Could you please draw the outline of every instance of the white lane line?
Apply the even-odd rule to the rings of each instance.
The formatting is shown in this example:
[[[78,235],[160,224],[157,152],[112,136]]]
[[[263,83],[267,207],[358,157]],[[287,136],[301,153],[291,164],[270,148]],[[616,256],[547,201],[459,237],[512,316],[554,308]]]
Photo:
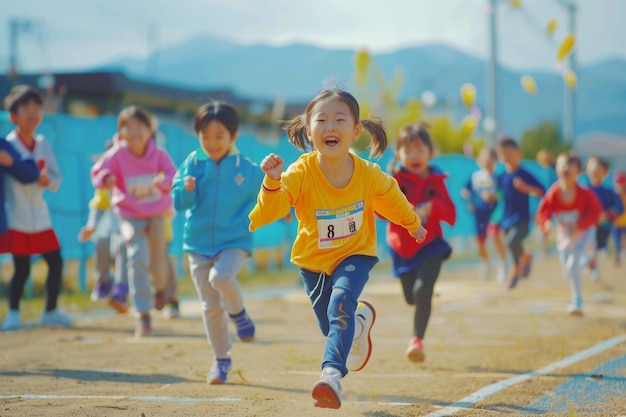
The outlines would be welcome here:
[[[483,388],[456,402],[450,406],[429,414],[425,417],[443,417],[451,415],[461,411],[466,411],[490,396],[502,390],[520,382],[539,376],[548,374],[557,370],[568,366],[581,360],[586,359],[620,343],[626,342],[626,335],[622,335],[605,341],[598,344],[589,349],[575,354],[538,370],[522,374],[516,376],[490,385]]]
[[[234,402],[242,400],[236,397],[230,398],[225,397],[209,398],[182,398],[168,397],[146,396],[108,396],[86,395],[38,395],[24,394],[22,395],[0,395],[0,399],[17,399],[40,400],[53,400],[57,399],[62,400],[77,400],[84,399],[107,400],[124,400],[135,401],[158,402],[188,403],[205,402]]]

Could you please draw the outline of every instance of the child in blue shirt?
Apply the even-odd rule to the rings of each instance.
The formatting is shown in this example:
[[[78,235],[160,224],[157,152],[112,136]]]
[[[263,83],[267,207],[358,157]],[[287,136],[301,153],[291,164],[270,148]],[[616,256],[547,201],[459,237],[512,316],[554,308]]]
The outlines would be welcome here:
[[[529,202],[529,194],[538,197],[543,196],[545,190],[542,184],[529,172],[521,166],[522,152],[516,141],[509,137],[505,137],[498,143],[498,151],[499,157],[505,166],[505,171],[500,174],[497,179],[498,188],[502,191],[503,201],[503,216],[499,226],[505,233],[507,245],[513,257],[513,264],[508,279],[508,289],[515,288],[520,277],[527,277],[530,273],[532,254],[524,252],[523,243],[529,232],[530,211]]]
[[[598,251],[602,250],[606,252],[608,249],[608,240],[613,226],[613,222],[624,210],[621,200],[612,188],[604,185],[604,181],[609,173],[609,167],[607,162],[598,156],[593,156],[588,159],[586,167],[586,171],[589,182],[589,188],[594,192],[602,207],[602,213],[600,216],[596,231],[596,238],[593,252],[588,262],[591,273],[592,280],[597,281],[601,278],[598,267]]]

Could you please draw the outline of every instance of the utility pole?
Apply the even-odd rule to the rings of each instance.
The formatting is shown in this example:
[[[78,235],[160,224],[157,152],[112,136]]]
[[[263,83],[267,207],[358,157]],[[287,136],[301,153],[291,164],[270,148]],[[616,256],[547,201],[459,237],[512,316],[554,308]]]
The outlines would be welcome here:
[[[499,0],[489,0],[489,52],[488,89],[489,93],[486,110],[486,117],[483,123],[491,146],[496,146],[497,133],[501,128],[500,124],[498,104],[498,63],[497,24],[497,4]]]
[[[575,89],[569,87],[565,82],[563,83],[564,93],[563,122],[562,126],[564,143],[572,144],[575,138]],[[568,16],[568,32],[575,36],[576,32],[576,16],[577,8],[574,0],[567,1],[565,0],[560,0],[560,3],[566,8]],[[577,67],[575,52],[576,48],[574,49],[567,58],[568,67],[576,73]]]
[[[33,21],[25,19],[11,18],[9,22],[9,67],[7,75],[8,79],[12,80],[17,78],[18,72],[18,37],[20,32],[27,32],[31,30],[33,26]]]

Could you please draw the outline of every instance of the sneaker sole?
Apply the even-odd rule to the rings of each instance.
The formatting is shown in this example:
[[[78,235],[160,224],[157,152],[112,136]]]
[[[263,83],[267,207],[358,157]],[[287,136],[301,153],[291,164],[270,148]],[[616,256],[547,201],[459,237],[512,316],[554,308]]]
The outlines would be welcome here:
[[[112,299],[108,300],[108,305],[118,313],[123,314],[127,313],[129,308],[128,305],[120,303]]]
[[[226,382],[218,377],[217,377],[206,381],[210,384],[213,385],[221,385],[225,383]]]
[[[568,314],[573,317],[583,317],[583,312],[580,310],[572,310],[574,311],[569,311]]]
[[[314,386],[312,392],[312,398],[316,401],[314,404],[315,407],[320,408],[339,409],[341,406],[341,400],[331,387],[327,384],[323,382],[317,382]]]
[[[424,352],[416,348],[408,348],[407,353],[408,359],[412,362],[419,363],[424,362],[425,358],[425,356]]]
[[[370,358],[372,351],[372,347],[371,336],[370,334],[376,319],[376,312],[373,306],[369,302],[365,301],[358,301],[365,305],[369,308],[372,313],[372,320],[370,325],[368,329],[367,329],[368,351],[364,361],[359,367],[355,368],[349,369],[350,371],[355,372],[362,370],[367,364]]]

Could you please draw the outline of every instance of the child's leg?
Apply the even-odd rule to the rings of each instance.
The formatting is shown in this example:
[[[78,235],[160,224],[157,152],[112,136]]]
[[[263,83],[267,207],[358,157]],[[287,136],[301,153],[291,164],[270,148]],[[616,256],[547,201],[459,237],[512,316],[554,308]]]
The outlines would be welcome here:
[[[568,308],[570,314],[579,316],[582,315],[582,260],[585,253],[585,248],[580,248],[580,247],[570,251],[564,251],[565,267],[565,272],[569,280],[571,295],[571,302]]]
[[[415,280],[410,290],[412,299],[415,306],[414,318],[413,335],[423,340],[430,317],[432,306],[432,298],[435,284],[440,272],[443,261],[443,255],[439,254],[426,258],[415,273]]]
[[[24,287],[27,279],[30,273],[30,256],[21,256],[13,255],[14,273],[9,285],[9,308],[12,310],[19,310],[19,306]]]
[[[506,248],[502,233],[498,225],[493,225],[490,230],[493,237],[494,242],[496,250],[500,259],[502,263],[506,264]]]
[[[340,370],[343,376],[347,374],[346,361],[353,341],[355,326],[355,312],[360,294],[369,278],[369,273],[374,265],[378,262],[378,258],[369,256],[355,255],[347,258],[339,264],[331,276],[324,274],[317,274],[317,281],[309,270],[307,275],[302,275],[305,283],[305,288],[311,300],[323,334],[327,336],[326,341],[322,369],[329,366]]]
[[[237,275],[244,265],[246,254],[243,250],[237,249],[228,249],[221,252],[216,259],[214,264],[210,271],[208,278],[210,284],[221,296],[224,309],[228,315],[232,316],[241,313],[244,309],[243,299]]]
[[[110,276],[111,255],[110,251],[111,245],[111,241],[110,237],[101,237],[95,241],[95,254],[94,258],[96,283],[102,283],[111,281]]]
[[[198,254],[190,253],[188,257],[190,270],[190,274],[196,288],[199,298],[202,303],[202,317],[207,339],[212,348],[216,358],[225,358],[229,357],[229,353],[232,346],[232,341],[228,332],[228,319],[222,306],[220,292],[213,287],[209,281],[209,276],[215,261],[214,260]]]
[[[63,262],[59,249],[42,255],[48,266],[48,270],[46,284],[46,291],[47,295],[45,311],[48,312],[55,310],[57,307],[57,301],[60,293],[62,281],[62,274]]]
[[[167,302],[177,301],[177,277],[172,259],[169,255],[167,248],[166,247],[165,257],[167,264],[166,298]]]
[[[153,306],[152,292],[149,269],[150,258],[149,253],[148,240],[146,234],[148,220],[141,220],[121,219],[121,223],[128,261],[127,265],[130,294],[137,312],[142,313],[149,313]]]
[[[156,293],[164,298],[164,293],[167,287],[167,257],[163,255],[167,253],[167,240],[165,234],[165,220],[164,216],[158,216],[149,219],[147,227],[147,234],[149,249],[149,260],[150,270],[153,281],[154,288]]]
[[[621,263],[622,258],[621,257],[624,237],[626,237],[626,228],[614,227],[611,232],[614,243],[615,251],[615,262],[618,267]]]
[[[520,221],[506,232],[506,238],[509,249],[513,255],[514,267],[513,278],[521,276],[521,261],[524,253],[523,242],[529,231],[528,222],[524,221]]]
[[[128,288],[128,261],[126,244],[119,234],[114,234],[111,239],[113,256],[115,265],[114,282],[119,285],[122,285]]]

